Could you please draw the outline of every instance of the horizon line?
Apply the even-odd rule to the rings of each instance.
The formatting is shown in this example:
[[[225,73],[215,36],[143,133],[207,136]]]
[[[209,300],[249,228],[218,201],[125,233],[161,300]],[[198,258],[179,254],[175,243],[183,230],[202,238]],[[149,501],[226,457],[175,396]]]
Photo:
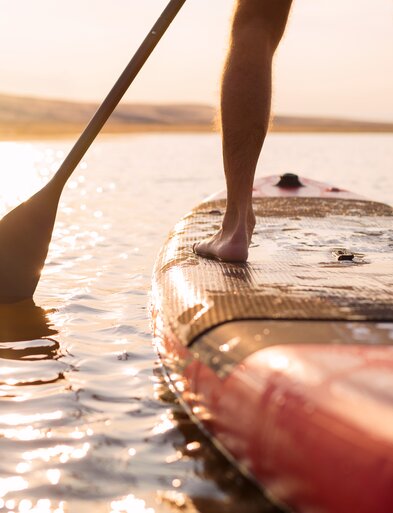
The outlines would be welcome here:
[[[393,119],[389,121],[372,118],[342,117],[338,115],[333,115],[275,112],[271,116],[272,119],[277,118],[292,118],[312,120],[319,120],[341,122],[366,123],[384,125],[393,125]],[[0,97],[6,97],[18,99],[51,102],[65,103],[77,105],[84,105],[99,106],[101,102],[94,100],[75,99],[63,97],[49,96],[42,96],[29,93],[18,94],[20,93],[4,92],[0,91]],[[218,111],[220,107],[210,103],[195,101],[167,102],[165,101],[160,102],[152,101],[136,101],[132,102],[123,99],[119,104],[119,108],[121,105],[136,106],[193,106],[212,109]]]

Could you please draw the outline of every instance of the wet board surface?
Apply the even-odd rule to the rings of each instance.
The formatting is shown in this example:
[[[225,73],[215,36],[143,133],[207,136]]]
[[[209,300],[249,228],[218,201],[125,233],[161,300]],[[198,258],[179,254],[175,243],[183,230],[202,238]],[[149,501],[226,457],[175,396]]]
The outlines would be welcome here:
[[[393,397],[393,211],[389,206],[367,200],[325,184],[303,179],[301,187],[276,187],[280,177],[272,176],[255,184],[254,203],[257,222],[248,264],[233,264],[204,259],[191,253],[192,244],[215,231],[220,224],[226,203],[221,194],[208,199],[179,221],[157,259],[153,282],[153,313],[157,346],[172,383],[189,411],[209,432],[220,447],[245,472],[253,476],[273,499],[298,511],[387,513],[393,503],[393,434]],[[367,499],[363,488],[367,483]]]

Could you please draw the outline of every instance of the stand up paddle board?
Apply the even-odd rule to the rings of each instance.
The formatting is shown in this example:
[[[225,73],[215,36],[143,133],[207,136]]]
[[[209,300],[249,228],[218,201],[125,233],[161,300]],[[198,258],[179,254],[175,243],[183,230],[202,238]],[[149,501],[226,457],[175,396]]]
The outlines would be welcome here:
[[[247,264],[234,264],[205,259],[192,253],[193,244],[216,231],[220,225],[225,207],[225,195],[217,194],[198,206],[178,222],[158,256],[153,277],[152,307],[155,342],[172,387],[189,413],[210,435],[215,444],[246,474],[256,481],[274,502],[300,513],[392,513],[393,503],[393,209],[387,205],[371,201],[341,189],[290,174],[263,178],[255,183],[252,203],[258,219]]]

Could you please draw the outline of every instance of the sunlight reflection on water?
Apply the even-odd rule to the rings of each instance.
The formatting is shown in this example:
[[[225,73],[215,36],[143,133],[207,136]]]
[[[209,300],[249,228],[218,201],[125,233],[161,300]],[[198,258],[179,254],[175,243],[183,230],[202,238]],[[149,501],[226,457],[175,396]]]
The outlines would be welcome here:
[[[152,134],[103,139],[94,144],[86,158],[78,167],[64,191],[46,267],[33,304],[28,304],[13,310],[0,310],[0,408],[0,510],[27,512],[106,512],[159,513],[179,509],[204,513],[220,510],[224,504],[228,513],[253,513],[265,511],[265,502],[261,494],[243,480],[216,452],[187,418],[164,384],[151,343],[148,309],[151,270],[157,251],[174,223],[205,196],[223,187],[220,159],[220,141],[217,135],[156,135]],[[309,177],[334,183],[379,200],[391,201],[392,136],[388,135],[276,135],[269,138],[259,172],[276,174],[285,171],[301,171]],[[0,215],[42,186],[58,167],[71,145],[69,141],[0,143]]]
[[[0,145],[1,165],[0,182],[0,214],[3,215],[7,210],[28,198],[34,190],[38,189],[44,183],[45,179],[45,170],[39,171],[37,167],[42,165],[42,153],[36,149],[33,144],[28,144],[8,142],[2,142]]]

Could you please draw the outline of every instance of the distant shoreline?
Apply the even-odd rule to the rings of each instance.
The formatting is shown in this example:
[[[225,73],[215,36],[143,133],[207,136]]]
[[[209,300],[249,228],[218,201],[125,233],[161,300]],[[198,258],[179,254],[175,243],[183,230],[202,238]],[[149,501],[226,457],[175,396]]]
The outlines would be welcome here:
[[[86,125],[66,125],[30,124],[32,125],[22,127],[14,126],[0,127],[0,141],[25,140],[37,140],[67,138],[77,138],[83,131]],[[107,136],[156,133],[217,133],[220,131],[213,125],[171,125],[153,124],[123,125],[109,125],[103,128],[100,135]],[[358,134],[365,133],[384,134],[393,133],[392,129],[379,128],[363,126],[361,127],[347,127],[330,125],[325,127],[304,125],[300,125],[288,126],[276,126],[272,125],[268,131],[272,133],[293,134],[307,133],[308,134],[335,134]]]
[[[0,141],[22,140],[27,139],[35,140],[46,139],[55,139],[65,137],[77,138],[85,129],[86,125],[66,125],[62,126],[56,125],[31,125],[27,127],[0,127]],[[101,130],[99,136],[111,136],[133,134],[158,133],[205,133],[214,132],[214,129],[206,126],[196,125],[160,125],[136,125],[128,126],[122,125],[118,126],[108,125]]]
[[[4,141],[30,139],[52,139],[66,137],[75,138],[81,134],[97,108],[97,104],[70,101],[23,97],[0,94],[0,140]],[[218,131],[216,120],[216,110],[211,105],[191,104],[125,104],[118,106],[102,130],[102,134],[183,133],[213,133]],[[274,133],[393,133],[393,123],[351,120],[317,117],[290,116],[276,115],[271,124],[270,131]]]

